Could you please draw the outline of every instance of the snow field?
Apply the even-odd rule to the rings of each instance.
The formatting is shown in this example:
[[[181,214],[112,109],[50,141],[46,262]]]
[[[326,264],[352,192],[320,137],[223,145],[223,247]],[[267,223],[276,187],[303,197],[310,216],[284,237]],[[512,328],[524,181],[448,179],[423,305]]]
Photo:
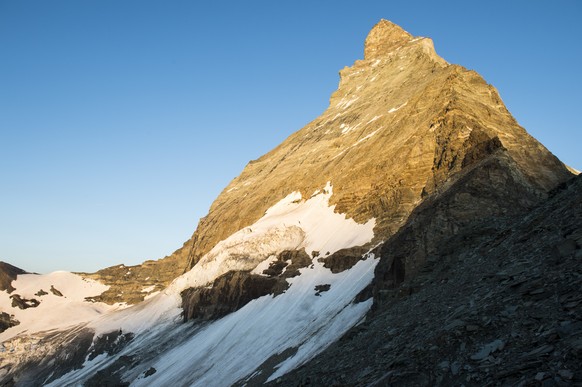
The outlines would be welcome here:
[[[313,267],[301,269],[301,275],[290,279],[290,288],[284,293],[275,297],[268,295],[252,301],[241,309],[210,324],[176,347],[163,354],[153,362],[142,367],[144,371],[153,366],[158,372],[147,378],[134,380],[131,386],[166,385],[176,384],[198,386],[229,385],[251,374],[270,357],[281,353],[290,347],[298,350],[295,354],[281,362],[268,380],[273,379],[299,366],[323,350],[364,317],[371,305],[371,300],[356,304],[352,304],[353,298],[371,282],[377,261],[372,255],[364,261],[360,261],[352,269],[334,275],[315,260]],[[316,297],[315,285],[330,284],[330,290]],[[132,374],[127,380],[135,379],[138,375]]]
[[[93,320],[106,313],[120,309],[121,305],[110,305],[85,301],[85,297],[98,296],[110,287],[90,279],[84,278],[78,275],[62,271],[58,271],[46,275],[30,274],[18,275],[17,279],[13,281],[12,285],[16,290],[9,294],[5,291],[0,292],[0,310],[13,315],[20,324],[0,333],[0,342],[7,340],[25,331],[31,333],[40,331],[64,328]],[[9,296],[17,294],[26,299],[35,299],[41,302],[38,306],[25,309],[21,309],[12,306],[12,300]],[[62,293],[62,298],[50,292],[51,286]],[[36,295],[41,289],[48,294],[40,296]]]

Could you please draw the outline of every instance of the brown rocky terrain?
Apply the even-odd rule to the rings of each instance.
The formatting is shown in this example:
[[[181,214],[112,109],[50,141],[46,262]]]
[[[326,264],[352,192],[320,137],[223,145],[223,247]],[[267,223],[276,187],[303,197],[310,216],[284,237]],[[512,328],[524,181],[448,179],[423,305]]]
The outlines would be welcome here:
[[[543,198],[545,191],[572,176],[566,167],[522,128],[506,109],[495,88],[485,82],[476,72],[448,63],[436,54],[431,39],[415,37],[389,21],[382,20],[373,28],[365,42],[364,59],[341,71],[339,88],[332,96],[327,111],[262,157],[249,163],[240,175],[227,186],[212,205],[207,216],[202,218],[192,238],[171,256],[133,267],[129,275],[125,267],[110,267],[90,276],[112,286],[101,299],[110,303],[121,301],[134,303],[142,299],[141,285],[148,281],[162,287],[191,267],[218,242],[259,219],[269,208],[291,192],[300,191],[306,198],[330,181],[335,189],[330,204],[336,204],[335,210],[362,223],[375,217],[376,223],[374,244],[387,239],[399,229],[417,205],[429,196],[443,190],[463,171],[493,154],[499,155],[530,193],[527,197]]]
[[[144,300],[147,295],[164,288],[174,279],[185,271],[187,260],[187,254],[184,253],[185,247],[175,251],[172,255],[156,261],[150,260],[139,265],[127,266],[123,264],[106,268],[93,273],[78,273],[84,277],[95,279],[111,287],[100,295],[92,298],[92,300],[112,304],[119,302],[124,302],[130,304],[134,304]],[[143,288],[150,288],[149,292],[143,292]]]

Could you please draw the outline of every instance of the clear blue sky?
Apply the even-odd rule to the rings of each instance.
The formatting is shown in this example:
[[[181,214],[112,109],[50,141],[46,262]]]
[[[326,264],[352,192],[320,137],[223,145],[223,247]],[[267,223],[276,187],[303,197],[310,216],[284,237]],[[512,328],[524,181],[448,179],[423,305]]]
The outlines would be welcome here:
[[[507,106],[521,124],[567,164],[582,170],[581,72],[582,60],[582,1],[414,1],[238,1],[222,2],[119,0],[67,1],[0,1],[0,258],[30,271],[47,272],[55,270],[90,271],[118,263],[133,264],[167,255],[187,241],[212,201],[249,160],[259,157],[323,112],[338,83],[338,70],[363,57],[363,42],[369,30],[381,18],[392,20],[413,34],[432,37],[438,53],[448,61],[473,69],[498,88]]]

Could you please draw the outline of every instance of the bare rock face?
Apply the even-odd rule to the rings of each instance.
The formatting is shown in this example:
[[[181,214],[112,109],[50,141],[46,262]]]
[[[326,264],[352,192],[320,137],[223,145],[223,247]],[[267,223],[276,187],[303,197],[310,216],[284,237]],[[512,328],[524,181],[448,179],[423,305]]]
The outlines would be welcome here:
[[[289,285],[285,280],[300,274],[299,269],[311,265],[312,261],[304,250],[294,251],[287,250],[280,253],[277,258],[262,273],[254,274],[247,271],[230,271],[216,279],[211,286],[185,289],[181,294],[184,321],[195,320],[213,320],[224,316],[241,308],[252,300],[268,294],[278,295],[285,291]]]
[[[11,315],[5,312],[0,312],[0,333],[13,326],[19,325],[19,321],[16,320],[13,315]]]
[[[352,247],[354,248],[342,249],[328,256],[319,258],[320,261],[324,262],[324,267],[330,269],[332,273],[338,273],[346,270],[352,267],[360,260],[364,258],[369,249],[362,247]]]
[[[110,267],[100,270],[95,273],[79,273],[85,277],[97,280],[111,287],[100,295],[92,298],[90,300],[111,304],[122,302],[133,304],[143,301],[145,297],[152,293],[160,290],[164,288],[175,278],[185,271],[187,262],[187,254],[189,247],[184,246],[172,255],[156,261],[149,260],[139,265],[130,266],[120,265]],[[144,289],[150,290],[144,293]]]
[[[364,52],[364,56],[365,60],[369,60],[382,57],[401,46],[411,41],[414,37],[399,26],[387,20],[382,20],[377,24],[375,25],[368,35],[365,41]]]
[[[380,252],[382,259],[377,267],[373,283],[376,300],[382,290],[398,288],[404,280],[415,276],[432,261],[436,260],[444,253],[449,253],[463,249],[464,238],[491,237],[496,231],[497,225],[524,214],[540,201],[523,176],[518,173],[512,161],[503,157],[490,157],[467,171],[454,182],[446,191],[428,198],[411,213],[406,224],[381,247]],[[499,149],[495,152],[504,154],[503,150]],[[459,234],[465,237],[458,238]]]
[[[265,295],[270,294],[275,292],[278,286],[286,286],[275,278],[251,274],[248,272],[238,272],[232,271],[223,275],[215,280],[212,286],[203,288],[190,288],[185,290],[182,294],[182,307],[184,311],[184,320],[200,319],[207,320],[219,318],[239,309],[252,300]]]
[[[128,274],[121,269],[108,268],[92,276],[112,286],[102,300],[108,302],[124,301],[134,303],[144,298],[138,290],[147,277],[161,287],[192,267],[220,241],[256,221],[272,206],[291,192],[300,191],[307,198],[331,181],[334,192],[330,202],[337,211],[361,223],[375,217],[374,239],[367,248],[388,239],[400,229],[414,210],[424,201],[445,191],[455,181],[481,165],[503,164],[508,176],[489,179],[490,184],[498,186],[508,179],[515,180],[526,194],[522,205],[532,205],[545,196],[547,191],[572,176],[562,163],[523,129],[506,109],[495,88],[487,83],[476,72],[448,63],[438,56],[430,39],[413,36],[389,21],[381,20],[371,31],[365,43],[364,58],[340,71],[340,83],[325,112],[264,156],[250,162],[217,198],[191,238],[171,256],[137,266]]]
[[[15,290],[11,285],[12,281],[16,280],[17,275],[23,274],[27,274],[27,272],[17,267],[12,265],[5,262],[0,261],[0,291],[6,291],[10,293]]]

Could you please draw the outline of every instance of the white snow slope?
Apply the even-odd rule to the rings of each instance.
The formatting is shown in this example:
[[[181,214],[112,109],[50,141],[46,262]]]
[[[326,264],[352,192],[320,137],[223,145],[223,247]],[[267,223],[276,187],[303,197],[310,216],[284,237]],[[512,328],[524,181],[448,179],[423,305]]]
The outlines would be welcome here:
[[[94,320],[103,314],[121,308],[120,304],[112,306],[102,303],[86,302],[85,297],[95,296],[104,292],[108,287],[96,281],[63,271],[58,271],[46,275],[30,274],[19,275],[12,285],[15,289],[10,295],[5,291],[0,291],[0,311],[13,315],[21,324],[10,328],[0,334],[0,343],[23,332],[29,333],[63,328]],[[11,295],[18,295],[25,299],[34,299],[40,302],[38,306],[22,310],[12,306]],[[58,296],[49,290],[52,286],[64,296]],[[41,290],[48,294],[36,295]]]
[[[371,300],[354,304],[354,297],[370,283],[378,260],[370,253],[349,270],[334,274],[315,258],[311,266],[300,270],[301,275],[287,280],[291,284],[284,293],[277,296],[269,295],[253,300],[242,308],[218,320],[204,323],[181,323],[181,291],[190,287],[210,286],[213,280],[231,270],[250,270],[264,266],[283,250],[304,250],[310,254],[316,250],[324,256],[344,248],[364,245],[372,240],[375,219],[361,225],[334,211],[334,207],[329,205],[332,189],[329,183],[321,192],[317,192],[307,200],[302,199],[300,193],[292,193],[268,210],[262,218],[252,225],[237,232],[219,243],[195,265],[191,271],[176,279],[166,290],[133,307],[104,315],[89,324],[99,334],[119,330],[136,333],[134,339],[120,352],[114,356],[101,355],[50,384],[54,386],[79,385],[85,380],[123,355],[134,355],[141,360],[140,364],[126,371],[122,378],[133,386],[166,385],[224,386],[263,373],[264,379],[272,380],[302,364],[324,349],[362,319],[371,306]],[[270,358],[284,353],[274,365],[261,368],[262,364]],[[314,289],[318,285],[330,285],[329,290],[319,293]],[[144,375],[152,366],[157,371],[148,377]]]

